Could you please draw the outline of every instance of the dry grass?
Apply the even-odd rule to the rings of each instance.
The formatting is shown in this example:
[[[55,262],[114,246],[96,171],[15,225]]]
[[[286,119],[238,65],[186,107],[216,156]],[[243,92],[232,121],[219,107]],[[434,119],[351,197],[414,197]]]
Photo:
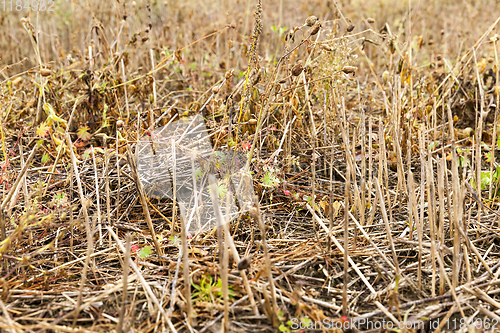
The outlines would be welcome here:
[[[482,322],[484,332],[500,327],[500,247],[499,153],[497,120],[500,102],[498,42],[500,4],[496,1],[342,1],[218,1],[112,2],[107,1],[55,2],[54,12],[0,11],[0,330],[12,332],[140,331],[217,332],[291,331],[312,321],[319,330],[350,320],[392,321],[393,325],[425,321],[424,331],[458,331],[461,323]],[[231,149],[247,154],[258,204],[229,224],[216,204],[217,228],[192,237],[186,232],[182,200],[154,198],[140,180],[135,152],[137,141],[173,118],[202,114],[214,149]],[[213,202],[218,200],[212,182]]]

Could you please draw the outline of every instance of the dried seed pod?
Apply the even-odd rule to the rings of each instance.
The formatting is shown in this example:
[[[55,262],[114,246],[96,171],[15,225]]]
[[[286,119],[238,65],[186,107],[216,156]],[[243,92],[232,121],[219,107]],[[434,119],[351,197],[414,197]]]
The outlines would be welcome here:
[[[86,197],[83,198],[81,203],[84,208],[85,206],[85,209],[88,209],[91,205],[92,204],[91,200]]]
[[[314,26],[315,23],[319,20],[316,16],[312,15],[307,18],[305,22],[305,26],[309,26],[310,27]]]
[[[441,54],[438,54],[436,57],[437,60],[440,61],[441,61],[443,57],[442,56]]]
[[[251,119],[247,122],[251,125],[253,125],[257,124],[258,121],[257,120],[252,118],[253,119]]]
[[[122,128],[124,124],[123,120],[118,120],[116,123],[117,128]]]
[[[321,44],[321,48],[326,51],[333,51],[333,48],[330,46],[326,44]]]
[[[389,73],[388,71],[384,71],[383,75],[382,73],[382,78],[384,85],[387,84],[389,77]]]
[[[42,68],[40,71],[40,74],[45,77],[48,76],[49,76],[53,73],[52,72],[51,70],[46,68]]]
[[[419,49],[421,49],[423,44],[423,36],[420,35],[418,38],[417,44]]]
[[[392,53],[390,54],[394,54],[396,50],[396,46],[395,45],[394,40],[391,39],[388,44],[390,52]]]
[[[242,98],[241,94],[239,92],[235,92],[237,93],[233,95],[233,101],[238,102],[240,102]]]
[[[320,22],[316,22],[313,27],[311,31],[311,36],[316,35],[319,31],[321,27],[321,26]]]
[[[374,19],[370,17],[371,18],[367,18],[366,21],[371,24],[375,23],[375,19]]]
[[[219,91],[219,87],[218,86],[214,86],[212,89],[212,94],[216,95]]]
[[[256,207],[252,207],[249,209],[249,213],[251,217],[257,220],[259,217],[259,213],[257,208]]]
[[[239,262],[237,266],[237,269],[240,271],[245,270],[249,268],[251,264],[251,259],[248,257],[243,257]]]
[[[233,74],[234,70],[228,70],[225,74],[225,78],[226,80],[230,80],[233,76]]]
[[[297,76],[301,74],[303,70],[303,66],[302,66],[301,62],[298,62],[297,64],[292,67],[291,72],[293,76]]]
[[[261,71],[256,69],[252,69],[251,73],[250,74],[251,81],[252,85],[256,85],[260,80],[261,78]]]
[[[352,24],[350,24],[346,29],[347,32],[352,32],[354,30],[355,26]]]
[[[357,69],[357,67],[353,66],[344,66],[342,69],[342,71],[346,74],[348,74],[355,73],[355,72]]]

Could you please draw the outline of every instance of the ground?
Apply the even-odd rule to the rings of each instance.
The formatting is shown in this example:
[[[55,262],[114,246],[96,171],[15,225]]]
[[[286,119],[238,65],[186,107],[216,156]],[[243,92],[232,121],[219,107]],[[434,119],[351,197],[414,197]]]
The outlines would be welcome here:
[[[409,332],[488,332],[500,329],[499,184],[499,39],[500,3],[492,0],[427,2],[386,0],[340,1],[301,0],[123,1],[87,1],[14,1],[0,5],[0,323],[1,331],[234,332],[389,331],[402,327]]]

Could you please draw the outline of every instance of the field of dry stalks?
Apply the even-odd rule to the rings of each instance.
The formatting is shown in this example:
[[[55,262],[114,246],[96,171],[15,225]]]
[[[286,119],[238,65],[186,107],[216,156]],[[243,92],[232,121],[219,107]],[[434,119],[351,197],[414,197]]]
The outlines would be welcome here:
[[[43,1],[0,2],[0,332],[385,332],[491,332],[500,330],[500,180],[499,67],[500,3],[495,0],[352,0],[343,0]],[[176,127],[179,136],[159,144],[162,131],[197,118],[204,136],[189,136],[186,125]],[[240,173],[250,177],[250,196],[234,198],[235,187],[223,175]],[[213,227],[191,231],[202,214],[214,222]],[[224,151],[240,161],[236,172],[228,162],[219,163]],[[228,223],[230,197],[237,203],[232,221]],[[196,155],[201,146],[206,154]]]

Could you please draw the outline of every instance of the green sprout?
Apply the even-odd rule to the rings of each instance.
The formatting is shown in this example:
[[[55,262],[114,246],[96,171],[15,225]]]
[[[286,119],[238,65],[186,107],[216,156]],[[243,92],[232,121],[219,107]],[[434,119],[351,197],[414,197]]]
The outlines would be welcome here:
[[[192,298],[197,299],[201,301],[207,301],[223,303],[223,297],[222,282],[220,278],[217,279],[217,282],[213,282],[212,276],[208,275],[203,275],[199,285],[197,285],[191,282],[192,286],[198,291],[192,293]],[[228,294],[230,299],[236,295],[232,287],[228,287]]]

